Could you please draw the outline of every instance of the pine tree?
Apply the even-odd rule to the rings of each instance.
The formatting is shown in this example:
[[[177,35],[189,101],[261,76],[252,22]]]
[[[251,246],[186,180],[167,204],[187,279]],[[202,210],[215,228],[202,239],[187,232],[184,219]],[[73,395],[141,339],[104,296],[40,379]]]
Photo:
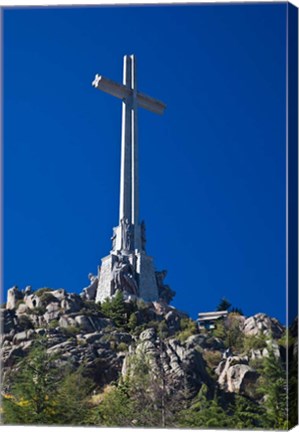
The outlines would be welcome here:
[[[203,385],[197,396],[193,400],[190,407],[182,411],[179,415],[179,427],[184,428],[197,428],[201,427],[208,428],[230,428],[234,427],[234,422],[233,424],[232,417],[220,406],[217,396],[212,400],[207,400],[207,387]]]
[[[35,345],[26,358],[19,363],[19,371],[14,375],[13,380],[8,397],[3,398],[3,419],[5,424],[22,424],[51,425],[74,424],[86,424],[85,419],[88,413],[88,402],[87,398],[91,391],[91,382],[87,378],[83,377],[81,369],[72,373],[69,368],[62,368],[57,365],[57,356],[52,355],[47,352],[47,342],[46,338],[42,338],[35,341]]]
[[[55,416],[57,424],[64,425],[84,425],[88,424],[89,408],[89,398],[92,390],[93,384],[92,380],[83,376],[84,365],[80,365],[82,366],[74,372],[72,372],[67,369],[65,370],[64,377],[61,383],[59,384],[56,398],[57,404],[56,414]]]
[[[57,382],[61,378],[58,371],[53,367],[54,357],[47,354],[47,344],[45,339],[36,340],[35,346],[24,360],[19,363],[19,372],[14,376],[9,398],[4,398],[3,403],[4,412],[3,415],[5,424],[50,424],[57,408],[55,397],[57,389]]]
[[[265,416],[265,412],[262,406],[260,406],[245,397],[239,395],[235,395],[235,404],[231,407],[232,417],[232,421],[234,428],[238,429],[242,429],[246,428],[249,429],[258,428],[256,427],[262,428],[266,425],[263,424],[263,419]]]
[[[136,313],[132,313],[130,316],[128,323],[128,328],[130,331],[134,331],[137,326],[138,322]]]
[[[101,308],[102,313],[108,317],[112,319],[116,326],[121,327],[125,325],[126,323],[126,309],[124,300],[123,295],[121,291],[118,291],[112,299],[108,298],[102,303]]]
[[[232,306],[231,304],[227,299],[223,297],[217,307],[217,311],[223,311],[230,310],[228,309]]]
[[[286,384],[286,372],[283,367],[281,360],[276,358],[273,351],[270,349],[269,356],[264,359],[261,383],[258,390],[264,397],[264,402],[263,404],[266,410],[266,415],[265,419],[266,427],[278,429],[283,429],[287,428],[287,418],[286,403],[287,399]]]
[[[97,408],[94,409],[90,424],[103,426],[126,427],[134,426],[134,412],[132,400],[130,398],[128,384],[121,382],[118,385],[107,388],[103,396],[103,399]]]

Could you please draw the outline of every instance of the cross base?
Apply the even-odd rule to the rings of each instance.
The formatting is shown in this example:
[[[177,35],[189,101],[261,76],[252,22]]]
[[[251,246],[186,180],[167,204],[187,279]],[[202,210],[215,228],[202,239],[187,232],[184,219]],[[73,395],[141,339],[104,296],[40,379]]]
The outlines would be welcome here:
[[[141,298],[145,301],[154,301],[158,300],[159,296],[155,270],[152,257],[148,256],[145,252],[140,252],[136,251],[132,252],[116,252],[112,251],[110,254],[102,259],[102,264],[99,270],[97,291],[96,296],[96,302],[101,302],[107,298],[112,298],[118,290],[122,291],[125,298]]]

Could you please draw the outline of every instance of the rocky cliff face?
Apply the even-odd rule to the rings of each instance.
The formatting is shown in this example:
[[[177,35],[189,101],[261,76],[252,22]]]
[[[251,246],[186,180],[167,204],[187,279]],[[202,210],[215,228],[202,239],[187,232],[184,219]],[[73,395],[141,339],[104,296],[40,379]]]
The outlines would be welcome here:
[[[148,359],[152,375],[162,374],[169,389],[173,392],[182,389],[192,397],[196,395],[204,383],[208,389],[220,388],[224,393],[240,394],[252,397],[259,375],[254,363],[270,354],[269,350],[273,351],[277,357],[284,356],[284,350],[278,342],[286,330],[277,320],[264,314],[257,314],[251,317],[231,314],[224,321],[219,322],[214,332],[199,331],[194,322],[188,319],[187,315],[168,305],[160,302],[135,304],[134,311],[128,302],[124,309],[124,325],[119,325],[93,302],[84,300],[79,295],[67,293],[64,289],[56,290],[43,289],[33,292],[28,287],[23,293],[14,287],[8,293],[6,308],[1,309],[2,323],[2,372],[5,385],[9,387],[14,371],[18,369],[18,362],[27,355],[33,345],[35,339],[42,336],[46,337],[48,353],[57,354],[56,361],[58,365],[69,364],[74,370],[83,364],[86,372],[100,388],[133,371],[130,360],[137,356]],[[128,319],[134,314],[134,319]],[[230,339],[232,346],[228,346]]]

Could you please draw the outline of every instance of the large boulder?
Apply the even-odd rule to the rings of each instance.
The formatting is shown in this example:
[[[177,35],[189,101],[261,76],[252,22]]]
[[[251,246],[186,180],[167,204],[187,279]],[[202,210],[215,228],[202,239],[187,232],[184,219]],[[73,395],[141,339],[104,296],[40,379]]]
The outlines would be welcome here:
[[[24,296],[22,292],[20,291],[16,285],[8,290],[7,295],[6,309],[10,310],[15,309],[17,304],[19,300],[22,300]]]
[[[23,331],[15,334],[13,340],[14,345],[18,345],[22,342],[30,340],[34,336],[35,332],[33,329],[28,329],[30,330]]]
[[[28,308],[26,304],[25,303],[21,303],[21,305],[20,303],[16,310],[16,315],[18,316],[26,314],[28,312]]]
[[[65,312],[69,313],[73,313],[78,312],[84,307],[84,303],[82,299],[79,295],[75,294],[69,294],[69,295],[61,300],[61,307]]]
[[[46,311],[44,315],[45,321],[48,323],[53,320],[57,320],[60,316],[61,315],[60,304],[57,302],[50,302],[46,307]]]
[[[231,356],[226,359],[222,360],[218,366],[215,370],[216,374],[219,375],[218,382],[220,387],[227,392],[243,394],[249,396],[251,388],[256,382],[259,376],[259,375],[253,368],[249,366],[247,356],[242,357],[236,356]]]
[[[77,323],[75,319],[76,318],[71,317],[67,315],[62,315],[59,320],[59,326],[62,328],[66,328],[71,326],[72,327],[76,327]]]
[[[92,273],[89,273],[88,277],[90,281],[90,284],[86,287],[85,287],[80,295],[84,300],[88,300],[89,301],[94,300],[96,299],[96,295],[98,284],[98,277],[93,275]]]
[[[265,342],[267,343],[267,347],[259,349],[251,349],[249,353],[250,358],[253,360],[258,359],[262,359],[269,356],[270,350],[278,360],[281,356],[280,348],[279,346],[275,340],[269,340]]]
[[[156,330],[153,328],[149,328],[145,330],[140,334],[139,339],[142,341],[151,340],[155,340],[156,336]]]
[[[277,319],[269,317],[269,316],[263,313],[259,313],[255,315],[250,317],[249,317],[244,321],[243,325],[242,330],[245,336],[250,336],[263,335],[271,337],[278,338],[282,337],[284,332],[284,328]]]
[[[55,290],[51,291],[51,293],[57,300],[61,301],[67,297],[67,292],[63,289],[57,289],[59,290]]]
[[[4,334],[8,334],[12,331],[16,332],[15,331],[18,326],[18,320],[13,309],[7,309],[5,310],[1,309],[1,330]]]
[[[27,307],[31,309],[33,309],[37,307],[41,306],[41,300],[39,296],[33,293],[34,294],[31,294],[24,296],[24,301]]]
[[[95,330],[96,330],[92,322],[88,316],[83,315],[79,315],[75,317],[75,321],[77,325],[83,333],[84,332],[90,333],[92,332]]]

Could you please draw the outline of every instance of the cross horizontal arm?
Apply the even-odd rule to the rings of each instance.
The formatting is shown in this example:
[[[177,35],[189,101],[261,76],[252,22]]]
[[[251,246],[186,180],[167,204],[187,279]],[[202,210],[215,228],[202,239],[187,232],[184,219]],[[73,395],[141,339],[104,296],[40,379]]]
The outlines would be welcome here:
[[[137,102],[140,107],[141,107],[157,114],[163,114],[164,111],[166,107],[166,105],[162,102],[149,96],[139,92],[137,94]]]
[[[125,86],[114,81],[106,78],[97,74],[92,84],[94,87],[107,93],[111,94],[116,97],[123,99],[131,94],[131,90]]]
[[[112,95],[118,98],[123,99],[129,96],[133,93],[131,89],[122,84],[120,84],[114,81],[97,74],[92,84],[96,88]],[[138,92],[136,98],[137,96],[137,103],[140,107],[148,110],[157,114],[163,114],[166,105],[162,102],[149,96],[142,93]]]

